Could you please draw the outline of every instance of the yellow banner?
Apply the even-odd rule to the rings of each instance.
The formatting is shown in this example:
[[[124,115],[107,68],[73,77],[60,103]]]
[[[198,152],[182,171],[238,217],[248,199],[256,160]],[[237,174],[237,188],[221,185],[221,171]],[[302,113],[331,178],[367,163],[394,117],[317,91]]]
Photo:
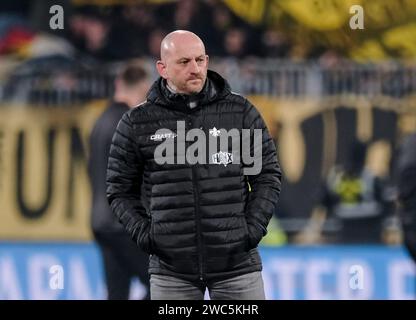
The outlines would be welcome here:
[[[102,110],[100,106],[78,109],[45,109],[2,106],[0,110],[0,129],[1,133],[0,156],[0,198],[1,208],[0,239],[75,240],[87,240],[90,236],[89,213],[90,209],[90,194],[88,177],[86,168],[87,146],[88,135],[97,116]]]
[[[224,0],[228,7],[232,10],[237,14],[249,22],[253,24],[257,24],[261,22],[264,16],[266,5],[266,1],[262,0],[242,0],[244,1],[238,0]]]
[[[348,24],[348,19],[350,18],[349,9],[353,4],[361,4],[361,0],[318,0],[314,1],[306,0],[283,0],[278,2],[282,9],[298,21],[310,28],[316,30],[331,30],[343,27],[343,25]]]
[[[389,49],[402,52],[403,57],[408,58],[412,58],[416,57],[416,23],[410,23],[405,25],[394,28],[384,33],[383,38],[384,43]]]
[[[248,22],[254,24],[263,24],[277,29],[287,34],[294,46],[312,49],[317,46],[338,50],[343,55],[359,60],[370,60],[385,59],[389,57],[412,58],[416,57],[416,49],[415,44],[416,32],[414,24],[416,20],[416,1],[412,0],[313,0],[282,0],[260,1],[249,0],[245,1],[235,0],[224,0],[231,10]],[[350,13],[350,9],[355,5],[361,6],[362,12],[363,29],[351,29],[349,20],[353,19],[357,13],[354,8]]]

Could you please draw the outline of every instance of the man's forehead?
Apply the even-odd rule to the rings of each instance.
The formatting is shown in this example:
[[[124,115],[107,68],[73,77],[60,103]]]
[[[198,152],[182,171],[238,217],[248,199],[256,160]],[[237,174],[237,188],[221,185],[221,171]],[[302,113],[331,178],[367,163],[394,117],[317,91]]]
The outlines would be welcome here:
[[[162,50],[161,54],[167,57],[175,59],[186,58],[194,58],[205,54],[205,47],[201,41],[196,41],[196,39],[192,39],[192,41],[179,41],[179,39],[175,39],[178,41],[173,41],[166,43],[162,46]]]
[[[191,43],[176,43],[172,46],[170,51],[176,55],[190,56],[203,55],[205,54],[205,49],[202,43],[198,42],[193,42]]]

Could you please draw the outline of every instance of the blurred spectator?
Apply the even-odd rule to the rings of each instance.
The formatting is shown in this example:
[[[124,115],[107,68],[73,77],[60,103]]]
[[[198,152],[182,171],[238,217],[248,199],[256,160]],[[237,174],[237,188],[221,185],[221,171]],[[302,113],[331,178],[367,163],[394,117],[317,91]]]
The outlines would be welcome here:
[[[404,239],[404,243],[414,261],[416,262],[416,132],[406,138],[401,146],[398,162],[398,192],[400,208],[399,209],[399,214],[402,225]]]
[[[234,22],[234,17],[229,9],[223,3],[219,2],[211,2],[212,10],[212,29],[209,35],[206,40],[206,45],[210,50],[210,55],[215,56],[221,56],[225,55],[223,44],[223,40],[224,36],[229,28],[233,26]]]
[[[167,34],[167,32],[161,28],[157,28],[152,31],[149,36],[148,43],[148,55],[153,58],[159,59],[160,57],[160,46],[163,39]]]
[[[109,35],[109,41],[113,48],[112,52],[114,58],[119,60],[140,57],[148,54],[149,48],[148,46],[150,35],[158,26],[157,20],[154,14],[154,6],[146,4],[137,4],[135,5],[125,6],[121,8],[121,12],[113,18],[112,28]]]
[[[144,35],[145,31],[148,31],[157,26],[157,20],[154,14],[155,7],[145,4],[135,4],[137,5],[126,6],[122,8],[122,13],[124,21],[135,27]]]
[[[197,12],[199,5],[200,4],[196,1],[192,0],[179,0],[176,5],[176,9],[174,12],[174,22],[175,26],[179,29],[183,29],[192,28],[193,26],[194,20],[193,20]]]
[[[78,9],[76,13],[70,17],[69,26],[70,31],[68,35],[71,41],[77,49],[93,56],[98,59],[108,60],[113,59],[118,55],[113,53],[114,51],[118,52],[120,50],[114,47],[110,40],[110,33],[111,27],[110,19],[100,12],[100,10],[92,6],[85,6]]]
[[[273,58],[282,58],[286,57],[289,53],[290,49],[290,44],[289,40],[287,36],[284,32],[279,30],[275,27],[271,27],[266,29],[261,38],[262,44],[262,55]]]
[[[334,50],[325,50],[324,48],[320,47],[319,48],[315,48],[315,50],[311,53],[311,57],[319,57],[318,61],[321,66],[328,69],[335,68],[341,64],[341,58],[339,54]]]
[[[212,31],[211,26],[211,10],[204,1],[186,0],[179,0],[177,1],[169,2],[158,7],[155,14],[158,18],[157,27],[167,30],[184,29],[200,34],[202,39],[207,38]]]
[[[187,0],[178,0],[176,4],[173,16],[173,22],[172,29],[181,29],[188,30],[195,33],[200,35],[203,39],[207,38],[212,30],[211,26],[212,24],[211,13],[210,9],[205,2],[201,1]]]
[[[114,99],[97,121],[90,136],[90,156],[88,164],[88,169],[91,182],[93,199],[91,221],[93,233],[101,252],[104,264],[105,275],[108,291],[108,299],[126,300],[129,296],[130,282],[132,277],[138,276],[142,284],[146,285],[147,293],[145,299],[149,299],[148,255],[141,251],[131,239],[110,209],[106,195],[106,173],[109,153],[112,137],[119,121],[124,113],[144,100],[149,86],[147,73],[142,67],[129,64],[116,79]]]
[[[224,41],[225,53],[226,55],[235,57],[240,58],[247,54],[247,36],[244,30],[240,28],[230,28],[226,33]]]
[[[345,244],[360,243],[382,243],[383,222],[388,211],[388,207],[383,198],[383,182],[369,170],[365,166],[367,148],[366,144],[358,141],[354,141],[351,146],[347,159],[343,165],[332,168],[322,188],[319,202],[326,211],[327,218],[332,220],[340,225],[340,230],[330,242]]]

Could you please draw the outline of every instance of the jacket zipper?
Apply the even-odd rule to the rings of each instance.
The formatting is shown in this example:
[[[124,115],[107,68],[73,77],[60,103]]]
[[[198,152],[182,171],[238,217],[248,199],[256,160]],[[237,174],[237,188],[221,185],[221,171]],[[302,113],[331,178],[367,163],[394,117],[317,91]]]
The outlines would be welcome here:
[[[194,164],[192,167],[192,182],[194,191],[195,211],[196,220],[197,238],[198,253],[199,271],[199,279],[204,282],[203,265],[202,241],[201,222],[201,221],[199,209],[199,202],[198,187],[196,181],[196,168]],[[188,120],[188,125],[192,130],[192,121],[189,117]]]
[[[197,235],[198,251],[200,252],[198,253],[199,259],[199,279],[204,282],[203,267],[203,255],[202,251],[201,220],[199,210],[199,200],[198,189],[196,181],[195,166],[193,166],[192,169],[192,175],[194,192],[195,206],[196,221]]]

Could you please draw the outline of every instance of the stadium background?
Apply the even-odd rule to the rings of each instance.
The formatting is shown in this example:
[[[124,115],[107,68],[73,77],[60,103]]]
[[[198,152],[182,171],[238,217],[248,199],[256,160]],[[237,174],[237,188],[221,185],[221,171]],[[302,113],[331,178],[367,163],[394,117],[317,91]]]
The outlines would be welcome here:
[[[395,212],[395,155],[403,135],[416,130],[416,0],[361,0],[177,1],[75,1],[3,1],[0,6],[0,299],[99,299],[104,297],[101,262],[91,236],[89,221],[90,193],[86,167],[88,136],[94,122],[111,96],[114,76],[124,61],[134,59],[143,63],[155,80],[154,62],[157,57],[160,40],[166,32],[179,28],[192,30],[201,35],[211,59],[211,68],[218,71],[228,79],[234,91],[247,95],[262,113],[270,130],[278,143],[280,159],[284,173],[284,184],[278,210],[261,247],[267,296],[271,299],[411,299],[415,297],[416,273],[412,262],[401,244],[401,228]],[[383,237],[379,244],[342,245],[334,246],[315,229],[320,228],[330,235],[338,231],[332,220],[322,221],[316,213],[316,188],[333,165],[342,162],[347,156],[349,143],[355,138],[368,143],[367,165],[374,173],[388,181],[387,195],[392,201],[391,211],[383,223]],[[50,29],[50,6],[60,4],[64,11],[64,29]],[[361,5],[364,11],[364,29],[350,29],[351,5]],[[54,265],[62,266],[65,281],[62,289],[50,288]],[[350,282],[357,274],[350,268],[357,265],[363,268],[365,288],[352,288]],[[131,297],[141,297],[141,288],[137,283]]]

